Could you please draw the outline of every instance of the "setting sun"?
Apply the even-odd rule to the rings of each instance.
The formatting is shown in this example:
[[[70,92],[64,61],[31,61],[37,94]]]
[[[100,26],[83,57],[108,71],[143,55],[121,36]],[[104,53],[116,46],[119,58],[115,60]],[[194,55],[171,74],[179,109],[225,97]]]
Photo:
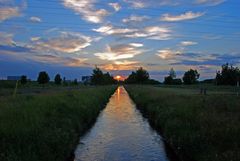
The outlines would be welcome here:
[[[119,75],[115,76],[114,79],[116,79],[118,81],[123,81],[124,79],[125,78]]]

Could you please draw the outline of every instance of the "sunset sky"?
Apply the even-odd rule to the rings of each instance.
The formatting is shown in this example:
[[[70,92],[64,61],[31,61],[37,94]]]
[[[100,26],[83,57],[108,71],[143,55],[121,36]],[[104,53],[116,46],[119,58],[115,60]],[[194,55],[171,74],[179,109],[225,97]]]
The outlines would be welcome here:
[[[141,66],[148,70],[152,78],[160,80],[167,74],[170,68],[174,68],[178,77],[182,76],[183,72],[191,68],[199,70],[202,79],[215,77],[216,70],[219,70],[221,65],[227,62],[236,66],[240,66],[240,1],[236,0],[124,0],[15,0],[0,0],[0,78],[5,78],[9,75],[20,75],[24,74],[32,79],[36,79],[38,72],[44,70],[48,72],[52,78],[57,72],[69,79],[79,78],[83,75],[90,75],[93,67],[97,66],[106,71],[108,71],[115,76],[118,75],[126,76],[133,70]]]

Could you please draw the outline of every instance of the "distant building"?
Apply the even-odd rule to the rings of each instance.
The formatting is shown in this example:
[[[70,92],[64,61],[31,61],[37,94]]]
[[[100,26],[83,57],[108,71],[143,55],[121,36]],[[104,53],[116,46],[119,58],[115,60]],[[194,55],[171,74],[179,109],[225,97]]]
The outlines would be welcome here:
[[[91,82],[91,80],[92,76],[82,76],[82,82],[85,84],[90,84]]]
[[[21,76],[7,76],[7,80],[16,81],[21,79]]]

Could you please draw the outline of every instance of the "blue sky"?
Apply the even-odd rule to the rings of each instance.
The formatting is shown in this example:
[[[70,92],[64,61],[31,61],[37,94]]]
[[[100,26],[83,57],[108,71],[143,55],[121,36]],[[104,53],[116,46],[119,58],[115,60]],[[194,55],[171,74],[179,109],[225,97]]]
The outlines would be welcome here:
[[[24,74],[32,79],[36,79],[38,72],[44,70],[48,71],[51,77],[58,73],[70,79],[79,78],[83,75],[90,75],[93,67],[97,66],[114,75],[119,75],[127,76],[131,71],[136,69],[141,66],[147,69],[150,73],[152,78],[160,80],[167,74],[170,68],[174,68],[177,72],[177,76],[181,77],[183,72],[191,68],[196,69],[200,72],[202,79],[215,77],[216,70],[220,69],[221,65],[227,62],[236,66],[240,66],[240,9],[239,11],[240,2],[236,0],[121,0],[14,0],[0,0],[0,78],[5,78],[9,75],[20,75]]]

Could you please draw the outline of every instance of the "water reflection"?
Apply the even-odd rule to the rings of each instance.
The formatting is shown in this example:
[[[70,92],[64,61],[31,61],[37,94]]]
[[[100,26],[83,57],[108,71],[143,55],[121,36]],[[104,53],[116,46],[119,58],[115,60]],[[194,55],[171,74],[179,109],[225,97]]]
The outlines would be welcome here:
[[[113,96],[111,97],[109,102],[104,110],[100,115],[96,123],[92,129],[81,139],[81,143],[77,148],[75,152],[75,161],[129,161],[133,160],[144,161],[168,161],[165,151],[164,146],[160,136],[156,132],[152,130],[148,123],[141,115],[136,109],[135,104],[131,100],[128,95],[124,87],[119,87]]]

